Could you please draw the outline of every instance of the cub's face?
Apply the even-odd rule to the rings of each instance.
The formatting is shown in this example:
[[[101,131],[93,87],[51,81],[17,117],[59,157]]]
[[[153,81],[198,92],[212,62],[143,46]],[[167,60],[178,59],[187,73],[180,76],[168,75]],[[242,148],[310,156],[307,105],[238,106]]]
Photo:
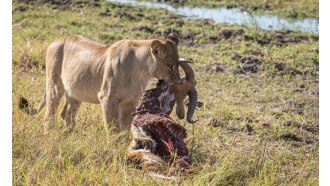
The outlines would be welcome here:
[[[178,62],[179,56],[177,46],[177,44],[167,39],[163,40],[154,40],[151,44],[151,52],[154,59],[155,63],[151,71],[152,76],[158,79],[163,80],[168,83],[171,84],[179,80],[180,78],[178,66]]]

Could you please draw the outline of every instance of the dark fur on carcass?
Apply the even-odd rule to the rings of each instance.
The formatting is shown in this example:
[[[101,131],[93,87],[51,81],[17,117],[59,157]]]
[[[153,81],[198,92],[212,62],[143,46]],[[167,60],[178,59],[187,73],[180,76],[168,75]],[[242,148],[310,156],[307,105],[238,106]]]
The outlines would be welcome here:
[[[146,90],[139,105],[136,112],[132,115],[135,115],[132,125],[135,127],[139,127],[143,128],[143,130],[150,138],[156,142],[155,148],[152,153],[162,158],[166,162],[172,163],[170,168],[171,172],[182,171],[189,167],[191,162],[189,155],[188,150],[184,142],[187,135],[186,130],[184,127],[172,120],[168,114],[162,111],[160,100],[161,94],[166,92],[169,87],[167,84],[160,80],[157,84],[156,88],[150,90]],[[137,147],[142,149],[147,147]]]

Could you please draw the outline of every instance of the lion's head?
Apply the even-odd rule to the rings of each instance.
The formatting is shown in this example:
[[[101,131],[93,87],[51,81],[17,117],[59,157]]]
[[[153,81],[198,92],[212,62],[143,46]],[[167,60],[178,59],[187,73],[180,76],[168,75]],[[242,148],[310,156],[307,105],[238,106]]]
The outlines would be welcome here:
[[[179,63],[178,64],[179,55],[177,46],[179,42],[179,38],[177,34],[173,33],[171,33],[164,39],[157,39],[153,40],[150,46],[152,55],[155,61],[155,65],[153,65],[153,67],[151,71],[152,76],[158,79],[164,80],[168,83],[173,83],[181,79],[180,78],[178,67]]]

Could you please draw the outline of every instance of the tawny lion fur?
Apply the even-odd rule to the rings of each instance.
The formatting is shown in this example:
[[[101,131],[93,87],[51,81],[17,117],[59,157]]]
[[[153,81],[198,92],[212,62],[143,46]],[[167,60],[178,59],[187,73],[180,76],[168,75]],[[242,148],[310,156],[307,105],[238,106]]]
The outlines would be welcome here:
[[[46,104],[46,110],[43,124],[45,132],[54,125],[55,113],[62,97],[65,96],[65,104],[61,113],[61,116],[65,121],[70,131],[75,125],[74,119],[82,102],[86,102],[96,104],[100,104],[102,109],[105,127],[107,129],[112,122],[118,124],[119,129],[129,129],[133,117],[130,115],[134,112],[139,99],[145,89],[147,84],[150,79],[155,78],[162,79],[168,82],[174,82],[180,79],[178,68],[178,49],[177,51],[178,38],[169,37],[165,39],[137,40],[122,40],[117,42],[110,46],[98,43],[77,35],[71,36],[64,36],[52,42],[48,48],[46,56],[46,90],[38,109],[29,114],[33,114],[39,112]]]

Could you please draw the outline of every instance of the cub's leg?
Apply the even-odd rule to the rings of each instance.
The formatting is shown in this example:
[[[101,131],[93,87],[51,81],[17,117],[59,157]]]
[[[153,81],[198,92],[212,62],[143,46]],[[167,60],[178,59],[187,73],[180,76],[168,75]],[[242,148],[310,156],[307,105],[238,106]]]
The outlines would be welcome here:
[[[66,101],[62,111],[61,116],[64,120],[67,126],[67,130],[70,132],[72,131],[75,126],[75,118],[77,114],[79,108],[82,102],[70,97],[66,94]]]
[[[130,128],[133,118],[132,113],[135,112],[137,103],[135,102],[130,102],[126,103],[120,103],[119,108],[119,126],[120,130],[128,130]]]

